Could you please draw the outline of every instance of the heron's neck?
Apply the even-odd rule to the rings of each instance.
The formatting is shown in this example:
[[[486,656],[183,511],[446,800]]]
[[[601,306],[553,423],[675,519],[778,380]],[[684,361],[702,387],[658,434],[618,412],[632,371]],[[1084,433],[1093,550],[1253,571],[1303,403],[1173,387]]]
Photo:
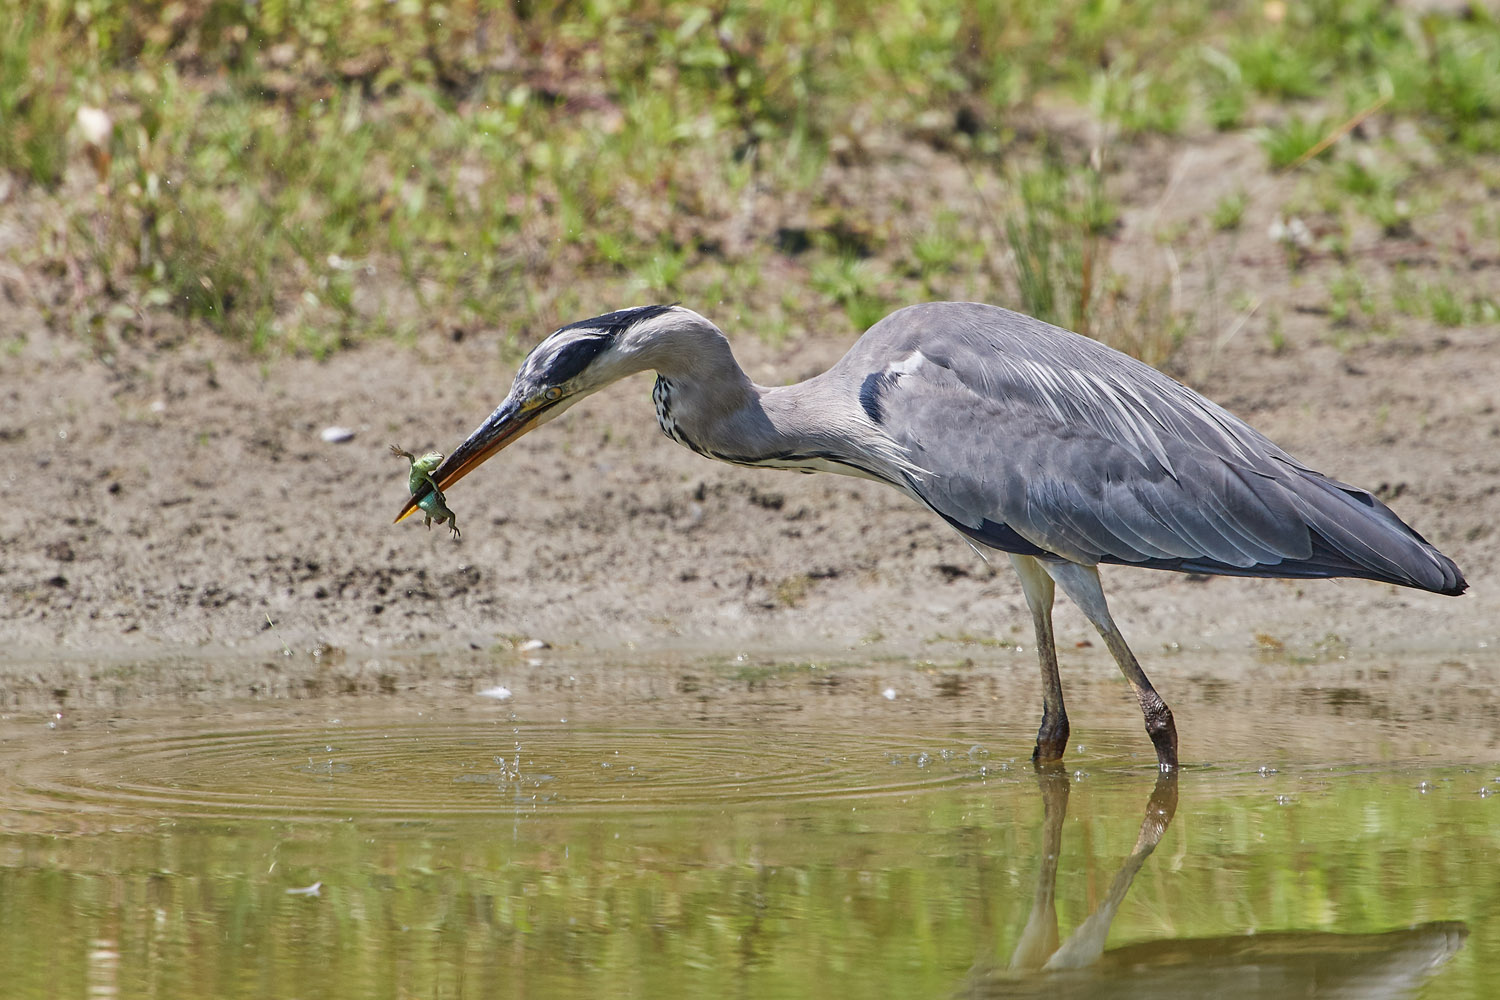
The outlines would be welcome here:
[[[655,370],[661,378],[695,397],[695,409],[701,405],[707,415],[724,408],[732,409],[744,404],[755,393],[756,387],[735,359],[727,338],[715,328],[694,326],[671,331],[660,336],[641,354],[641,367]]]
[[[765,387],[754,384],[736,365],[734,371],[738,378],[696,379],[660,370],[653,397],[662,431],[679,443],[707,457],[736,464],[827,471],[827,463],[821,460],[829,451],[828,429],[815,418],[821,408],[816,405],[817,379],[787,387]]]
[[[819,471],[848,472],[847,468],[835,466],[839,458],[859,459],[860,428],[849,426],[848,392],[841,392],[836,370],[791,386],[767,387],[756,385],[735,360],[726,337],[710,323],[705,321],[658,330],[639,358],[643,365],[659,373],[653,396],[661,429],[673,440],[708,457],[737,464]]]
[[[661,346],[649,360],[659,376],[652,392],[659,424],[666,436],[708,457],[720,458],[736,453],[735,428],[743,422],[743,415],[756,409],[762,389],[755,385],[735,360],[726,338],[715,330],[691,330],[691,343]]]

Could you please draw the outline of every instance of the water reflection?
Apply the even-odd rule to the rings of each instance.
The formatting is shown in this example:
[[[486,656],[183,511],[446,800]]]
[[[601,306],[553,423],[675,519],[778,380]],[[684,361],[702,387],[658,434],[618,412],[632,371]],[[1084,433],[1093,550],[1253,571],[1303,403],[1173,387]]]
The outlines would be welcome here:
[[[1489,756],[1424,750],[1430,728],[1346,726],[1334,741],[1268,749],[1245,720],[1261,684],[1215,687],[1221,713],[1194,712],[1219,760],[1158,784],[1133,723],[1089,730],[1066,772],[1032,770],[1030,722],[1000,718],[1009,690],[1004,676],[972,672],[958,678],[888,666],[744,673],[737,667],[678,671],[610,666],[480,678],[397,699],[327,698],[218,706],[211,714],[83,710],[0,717],[0,997],[427,997],[874,997],[1283,996],[1491,997],[1486,970],[1500,966],[1500,894],[1491,871],[1500,847],[1500,769]],[[1079,720],[1118,718],[1118,684],[1072,700]],[[1278,719],[1278,732],[1330,733],[1325,714]],[[514,693],[503,704],[471,694],[498,679]]]
[[[1032,910],[1006,967],[977,964],[957,995],[974,998],[1091,998],[1134,997],[1177,998],[1232,997],[1244,1000],[1297,997],[1357,1000],[1385,1000],[1411,996],[1461,949],[1469,929],[1459,921],[1435,922],[1369,934],[1293,932],[1145,941],[1107,951],[1105,945],[1114,918],[1144,863],[1161,841],[1178,809],[1179,772],[1160,775],[1149,796],[1134,847],[1114,877],[1102,901],[1065,941],[1060,939],[1056,901],[1056,885],[1071,784],[1067,771],[1057,764],[1037,767],[1037,782],[1043,802],[1042,846]]]

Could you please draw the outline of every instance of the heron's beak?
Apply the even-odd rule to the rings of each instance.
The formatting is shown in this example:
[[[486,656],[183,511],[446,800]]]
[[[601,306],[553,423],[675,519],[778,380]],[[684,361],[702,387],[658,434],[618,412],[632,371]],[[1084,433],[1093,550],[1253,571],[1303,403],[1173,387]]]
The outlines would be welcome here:
[[[524,408],[510,396],[434,471],[433,476],[440,491],[444,491],[493,455],[542,422],[541,418],[551,407],[547,404]],[[418,502],[431,490],[424,489],[408,498],[395,519],[397,524],[416,510]]]

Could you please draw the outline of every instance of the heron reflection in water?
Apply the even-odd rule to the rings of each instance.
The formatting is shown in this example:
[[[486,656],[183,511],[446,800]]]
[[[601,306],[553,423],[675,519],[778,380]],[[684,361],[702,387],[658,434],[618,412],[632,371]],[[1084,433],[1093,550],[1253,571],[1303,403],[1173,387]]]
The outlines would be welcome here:
[[[1057,587],[1092,621],[1136,695],[1162,770],[1178,766],[1178,743],[1173,715],[1134,657],[1108,609],[1097,566],[1110,563],[1204,574],[1302,578],[1359,577],[1454,596],[1467,587],[1459,568],[1371,494],[1312,471],[1224,409],[1155,370],[1090,339],[992,305],[948,302],[911,306],[876,323],[829,371],[789,387],[758,387],[736,362],[723,332],[703,316],[674,304],[624,309],[563,327],[530,351],[504,400],[401,508],[399,522],[434,490],[443,491],[516,439],[613,381],[649,369],[658,373],[653,394],[660,427],[672,439],[709,458],[739,465],[849,475],[891,484],[955,528],[977,550],[1005,551],[1018,574],[1033,620],[1042,675],[1043,711],[1033,756],[1043,762],[1062,758],[1069,735],[1050,615]]]
[[[1175,814],[1178,800],[1177,772],[1162,772],[1148,799],[1136,842],[1096,909],[1063,941],[1059,936],[1055,891],[1070,790],[1070,778],[1060,765],[1052,764],[1036,768],[1045,810],[1036,888],[1028,920],[1005,966],[979,961],[954,996],[983,1000],[1105,1000],[1111,998],[1278,1000],[1301,997],[1329,1000],[1394,1000],[1412,996],[1460,950],[1469,931],[1462,922],[1434,922],[1380,933],[1352,934],[1295,931],[1145,941],[1105,951],[1110,927],[1137,874],[1163,838]]]

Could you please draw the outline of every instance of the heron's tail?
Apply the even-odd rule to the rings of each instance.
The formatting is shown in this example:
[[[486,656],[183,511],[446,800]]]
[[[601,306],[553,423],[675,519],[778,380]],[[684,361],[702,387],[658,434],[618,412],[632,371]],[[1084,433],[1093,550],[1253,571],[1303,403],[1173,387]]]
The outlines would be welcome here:
[[[1305,471],[1294,495],[1312,535],[1313,551],[1308,559],[1296,561],[1310,570],[1325,570],[1318,575],[1361,577],[1452,596],[1463,594],[1468,585],[1458,566],[1369,492]]]
[[[1278,496],[1287,514],[1303,519],[1311,543],[1309,552],[1274,561],[1250,564],[1230,563],[1208,556],[1131,561],[1107,556],[1100,561],[1215,575],[1303,579],[1349,577],[1374,580],[1451,596],[1462,594],[1468,585],[1457,565],[1370,493],[1296,466],[1292,476],[1274,480],[1285,491]]]

